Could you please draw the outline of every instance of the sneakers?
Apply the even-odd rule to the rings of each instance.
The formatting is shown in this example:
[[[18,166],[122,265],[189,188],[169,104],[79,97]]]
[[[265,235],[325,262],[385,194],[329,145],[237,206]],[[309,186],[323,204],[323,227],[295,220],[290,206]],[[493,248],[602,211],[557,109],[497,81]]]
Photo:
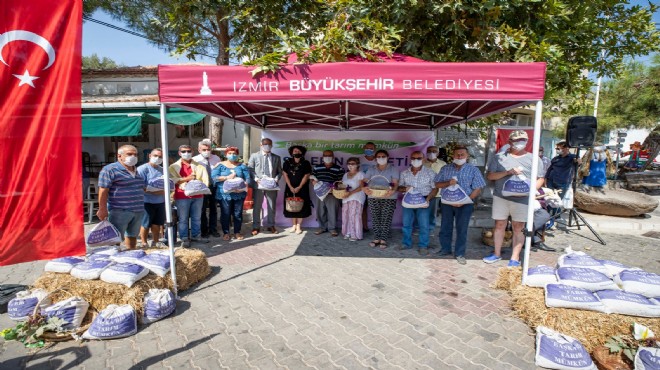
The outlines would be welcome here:
[[[351,238],[349,234],[345,234],[347,235],[344,235],[344,239],[347,240]]]
[[[209,240],[207,238],[193,237],[189,239],[191,240],[189,241],[193,242],[204,243],[209,243]]]
[[[349,241],[354,242],[358,241],[358,239],[354,238],[350,237],[352,238],[349,238]]]
[[[483,258],[483,262],[490,264],[500,261],[502,259],[500,256],[496,256],[493,252],[493,254]]]
[[[419,252],[420,255],[425,256],[429,254],[428,249],[426,248],[419,248],[418,252]]]
[[[456,259],[458,263],[462,265],[466,265],[466,260],[464,256],[457,256]]]
[[[452,255],[452,252],[450,251],[445,251],[441,250],[436,254],[439,256],[447,256]]]
[[[520,267],[521,265],[520,261],[512,260],[510,260],[507,266],[508,267]]]

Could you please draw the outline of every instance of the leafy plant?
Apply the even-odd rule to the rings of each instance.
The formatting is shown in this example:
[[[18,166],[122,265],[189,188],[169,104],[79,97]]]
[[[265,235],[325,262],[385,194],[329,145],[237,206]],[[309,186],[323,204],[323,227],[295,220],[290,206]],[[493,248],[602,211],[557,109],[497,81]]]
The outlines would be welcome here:
[[[639,340],[634,339],[631,335],[621,335],[619,336],[613,336],[605,342],[604,346],[610,349],[610,353],[623,353],[627,359],[633,362],[638,349],[640,346],[647,347],[656,347],[656,342],[655,338],[650,338]]]
[[[1,331],[0,334],[6,341],[15,340],[22,343],[29,348],[40,348],[44,346],[45,342],[42,337],[45,331],[54,331],[59,332],[63,331],[63,327],[66,323],[66,321],[58,317],[53,317],[47,318],[38,313],[29,317],[28,320],[20,322],[13,328],[8,328]]]

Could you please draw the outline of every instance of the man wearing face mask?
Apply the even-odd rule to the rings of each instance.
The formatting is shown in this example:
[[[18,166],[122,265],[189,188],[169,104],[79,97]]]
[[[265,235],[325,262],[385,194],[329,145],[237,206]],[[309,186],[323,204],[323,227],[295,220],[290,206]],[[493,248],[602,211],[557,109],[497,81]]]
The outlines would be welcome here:
[[[211,194],[204,195],[201,220],[202,237],[206,238],[210,236],[217,237],[221,236],[217,230],[218,219],[217,212],[216,190],[215,186],[210,186]],[[207,173],[210,175],[215,167],[217,167],[221,161],[220,157],[212,153],[212,141],[208,139],[204,139],[198,143],[198,155],[193,157],[193,160],[206,168]],[[210,183],[214,182],[209,179]],[[207,209],[208,211],[208,218],[207,215]]]
[[[557,156],[552,159],[550,164],[546,171],[545,177],[546,181],[546,186],[551,189],[561,191],[560,195],[562,199],[571,185],[574,173],[574,169],[576,161],[577,160],[575,155],[570,153],[568,145],[566,141],[559,141],[556,145]]]
[[[435,198],[437,191],[434,183],[435,173],[432,169],[423,165],[424,156],[421,151],[414,151],[411,155],[411,166],[400,174],[398,190],[403,193],[412,190],[419,193],[424,196],[429,203]],[[416,221],[419,227],[419,239],[418,243],[419,253],[423,255],[428,255],[429,237],[430,232],[429,223],[430,207],[416,208],[409,208],[403,207],[403,236],[402,245],[397,249],[404,250],[412,248],[412,235],[413,225]]]
[[[275,234],[279,233],[275,226],[277,190],[262,190],[258,188],[260,180],[264,177],[268,177],[272,178],[278,183],[282,173],[282,166],[281,157],[275,154],[271,153],[272,145],[272,140],[264,137],[261,141],[261,150],[251,155],[248,162],[248,168],[252,177],[255,181],[251,182],[253,185],[254,196],[253,223],[252,235],[257,235],[260,231],[262,225],[261,214],[263,201],[266,197],[267,207],[267,217],[263,222],[263,226],[267,228],[271,233]]]
[[[319,229],[315,232],[316,236],[329,231],[333,237],[338,236],[337,225],[337,218],[339,207],[339,201],[331,192],[322,200],[318,199],[316,208],[317,210],[317,220],[319,224]],[[326,149],[323,153],[322,164],[314,166],[310,179],[312,179],[312,185],[316,185],[319,181],[333,184],[337,181],[341,181],[345,172],[345,170],[334,163],[334,152]]]
[[[186,183],[192,180],[197,180],[202,181],[208,188],[210,185],[209,176],[204,166],[194,161],[192,147],[188,145],[183,145],[179,146],[180,159],[171,165],[168,170],[171,179],[175,184],[174,200],[177,208],[178,222],[178,232],[184,247],[190,246],[191,242],[197,242],[208,243],[208,239],[201,238],[201,218],[203,202],[203,195],[187,196],[183,189]],[[189,217],[190,219],[190,234],[189,231]]]
[[[137,162],[137,148],[131,145],[123,145],[118,150],[118,161],[105,166],[99,174],[99,209],[96,214],[100,220],[108,219],[118,230],[125,239],[127,249],[135,249],[144,211],[144,178],[138,174],[136,166]]]
[[[465,204],[459,205],[441,204],[441,215],[442,219],[440,235],[441,250],[438,254],[441,256],[448,256],[452,254],[452,237],[454,229],[454,223],[456,230],[456,240],[454,250],[454,256],[459,264],[465,265],[466,261],[465,257],[468,228],[472,213],[474,208],[474,204]],[[453,185],[458,184],[469,197],[473,201],[478,197],[486,183],[477,167],[467,162],[469,156],[467,146],[459,144],[455,146],[453,153],[453,162],[442,168],[434,180],[437,188],[443,189]]]
[[[543,164],[546,171],[546,173],[551,163],[551,161],[548,157],[544,156],[544,148],[545,147],[541,146],[539,148],[539,157],[541,160]]]
[[[439,148],[436,146],[428,146],[426,152],[426,157],[424,160],[424,166],[429,168],[437,175],[440,171],[446,164],[443,160],[439,159]],[[437,195],[431,201],[429,207],[429,227],[432,235],[436,225],[436,217],[438,205],[440,201],[440,192],[437,192]]]
[[[493,236],[495,249],[493,254],[482,259],[486,263],[494,263],[501,260],[501,250],[509,215],[512,219],[513,237],[512,255],[508,267],[520,267],[519,257],[524,241],[523,228],[527,220],[528,196],[503,196],[502,190],[505,182],[515,175],[523,175],[527,179],[531,179],[532,163],[532,154],[526,151],[528,136],[524,130],[517,130],[510,133],[508,142],[511,148],[506,152],[497,154],[489,163],[487,176],[488,180],[495,181],[493,196],[492,216],[495,221],[494,235]],[[540,160],[538,161],[537,178],[531,181],[531,191],[536,191],[543,185],[544,168]]]
[[[142,220],[142,224],[140,230],[140,235],[142,247],[152,246],[159,243],[160,235],[160,229],[164,224],[166,219],[165,212],[165,198],[163,190],[155,191],[145,191],[144,200],[144,208],[145,212]],[[154,148],[149,155],[149,162],[142,165],[137,168],[138,174],[144,178],[144,183],[145,187],[152,181],[162,177],[163,173],[163,168],[161,167],[163,154],[161,148]],[[153,242],[148,244],[147,237],[150,229],[151,230]]]

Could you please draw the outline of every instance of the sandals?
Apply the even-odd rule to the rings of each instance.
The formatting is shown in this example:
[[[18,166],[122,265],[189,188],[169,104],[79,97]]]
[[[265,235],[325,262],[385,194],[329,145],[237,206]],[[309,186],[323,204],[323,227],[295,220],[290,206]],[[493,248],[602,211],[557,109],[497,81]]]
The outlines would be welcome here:
[[[337,231],[332,231],[331,234],[332,237],[337,237],[338,235]]]
[[[238,240],[243,240],[244,238],[245,237],[241,234],[237,234],[239,233],[235,234],[235,238]]]
[[[373,240],[373,241],[369,243],[370,248],[371,247],[375,247],[379,246],[380,242],[379,240]]]
[[[227,241],[231,240],[231,235],[227,233],[228,234],[224,234],[222,238],[223,240]]]
[[[328,231],[327,230],[321,229],[318,230],[314,232],[315,235],[319,235],[324,233]]]
[[[382,240],[379,244],[379,248],[382,250],[386,249],[388,247],[387,242],[383,241]]]

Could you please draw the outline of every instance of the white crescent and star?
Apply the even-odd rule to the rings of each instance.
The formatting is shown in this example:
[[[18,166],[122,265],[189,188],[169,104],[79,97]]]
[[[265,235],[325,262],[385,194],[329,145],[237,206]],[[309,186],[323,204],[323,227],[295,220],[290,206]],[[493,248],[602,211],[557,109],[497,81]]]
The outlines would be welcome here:
[[[48,64],[41,70],[46,70],[55,62],[56,54],[54,49],[48,40],[37,34],[29,31],[21,30],[13,30],[0,34],[0,62],[8,66],[10,65],[4,60],[2,53],[3,47],[11,42],[16,41],[26,41],[31,42],[42,48],[48,56]],[[12,74],[19,80],[19,87],[26,84],[34,88],[33,81],[40,77],[30,75],[29,71],[26,69],[23,75]]]

